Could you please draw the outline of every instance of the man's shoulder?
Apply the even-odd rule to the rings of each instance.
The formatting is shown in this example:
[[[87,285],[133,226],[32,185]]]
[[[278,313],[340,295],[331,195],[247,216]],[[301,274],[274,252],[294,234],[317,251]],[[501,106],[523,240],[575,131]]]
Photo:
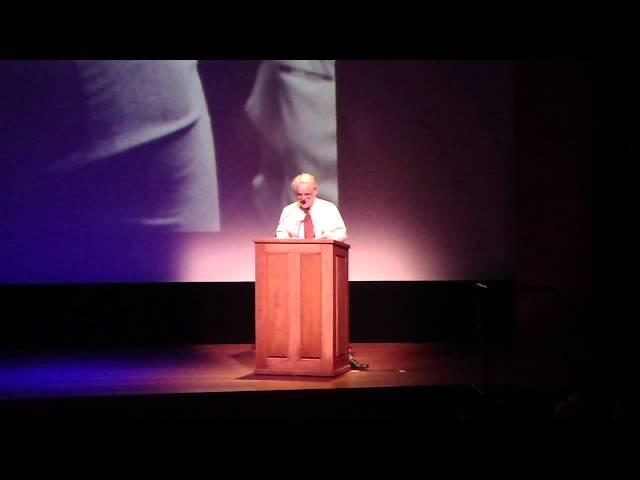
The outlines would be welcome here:
[[[297,202],[293,202],[293,203],[287,205],[282,209],[281,216],[285,216],[293,213],[297,207]]]
[[[315,202],[317,202],[319,207],[320,206],[323,208],[333,209],[337,209],[337,207],[333,202],[316,197]]]
[[[292,210],[293,209],[297,206],[297,202],[294,202],[287,205],[283,208],[283,212]]]

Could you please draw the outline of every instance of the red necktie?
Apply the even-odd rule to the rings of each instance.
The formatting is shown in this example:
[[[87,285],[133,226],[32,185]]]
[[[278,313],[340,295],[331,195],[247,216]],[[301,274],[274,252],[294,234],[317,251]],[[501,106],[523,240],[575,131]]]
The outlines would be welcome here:
[[[304,221],[304,238],[307,239],[313,239],[314,237],[313,225],[311,217],[309,212],[307,209],[306,214]]]

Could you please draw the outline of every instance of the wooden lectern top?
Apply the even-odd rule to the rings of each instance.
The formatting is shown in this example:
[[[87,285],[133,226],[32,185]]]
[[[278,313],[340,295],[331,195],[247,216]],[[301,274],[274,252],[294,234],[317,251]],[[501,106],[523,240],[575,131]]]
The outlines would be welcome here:
[[[297,244],[335,244],[344,248],[350,248],[349,244],[339,241],[331,239],[281,239],[270,237],[272,238],[257,238],[253,240],[255,244],[268,243]]]

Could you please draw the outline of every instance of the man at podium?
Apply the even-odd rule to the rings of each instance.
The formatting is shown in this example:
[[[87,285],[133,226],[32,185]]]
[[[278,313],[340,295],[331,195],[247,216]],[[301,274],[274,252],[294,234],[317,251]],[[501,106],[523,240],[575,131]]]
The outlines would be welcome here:
[[[329,201],[317,198],[318,187],[314,175],[303,173],[294,177],[290,185],[297,201],[284,207],[276,231],[276,238],[284,239],[299,238],[330,239],[340,241],[345,241],[347,237],[346,227],[336,205]]]
[[[297,201],[288,205],[282,211],[276,231],[276,238],[283,239],[330,239],[344,242],[348,236],[345,224],[335,204],[317,197],[318,186],[315,177],[308,173],[302,173],[293,178],[290,185]],[[352,369],[367,369],[368,365],[357,361],[352,355],[349,346],[349,358]]]

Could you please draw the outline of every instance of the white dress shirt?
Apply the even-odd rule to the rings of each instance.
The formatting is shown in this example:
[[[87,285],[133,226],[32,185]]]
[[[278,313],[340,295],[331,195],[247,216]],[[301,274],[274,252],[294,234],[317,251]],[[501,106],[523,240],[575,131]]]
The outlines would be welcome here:
[[[342,218],[335,204],[317,197],[309,210],[314,228],[314,238],[319,239],[331,239],[341,241],[345,241],[347,237],[346,227]],[[283,210],[276,231],[276,238],[283,239],[304,239],[304,226],[305,212],[299,207],[297,201],[286,206]]]

